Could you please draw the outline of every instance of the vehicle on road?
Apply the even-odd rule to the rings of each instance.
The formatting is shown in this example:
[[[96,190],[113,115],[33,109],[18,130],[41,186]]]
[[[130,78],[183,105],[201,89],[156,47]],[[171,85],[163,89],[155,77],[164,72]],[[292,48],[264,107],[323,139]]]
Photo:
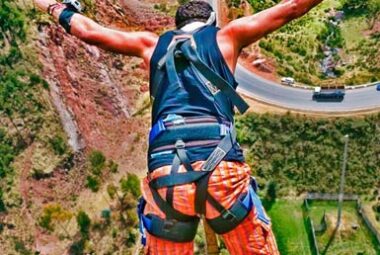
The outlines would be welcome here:
[[[326,86],[316,87],[313,94],[313,100],[343,100],[345,95],[345,86],[341,85],[328,85]]]
[[[380,84],[379,82],[376,86],[376,90],[379,91],[380,91]]]
[[[284,77],[281,79],[281,83],[287,85],[294,85],[295,83],[295,82],[294,78],[288,77]]]

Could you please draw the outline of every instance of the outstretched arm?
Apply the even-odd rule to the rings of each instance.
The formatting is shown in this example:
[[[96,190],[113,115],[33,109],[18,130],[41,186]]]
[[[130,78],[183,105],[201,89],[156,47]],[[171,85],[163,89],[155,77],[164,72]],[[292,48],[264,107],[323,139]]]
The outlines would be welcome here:
[[[157,42],[158,38],[156,34],[148,32],[124,32],[106,28],[98,24],[92,20],[80,14],[73,14],[70,24],[71,26],[70,33],[87,43],[94,45],[107,50],[127,55],[140,57],[148,60],[153,51],[154,47]],[[47,13],[49,5],[55,4],[56,0],[34,0],[37,6]],[[59,17],[65,6],[59,6],[53,9],[52,15],[57,22]]]
[[[234,52],[233,54],[236,60],[241,50],[241,49],[247,46],[279,28],[291,21],[304,15],[314,7],[324,0],[284,0],[273,7],[270,8],[251,16],[245,17],[232,21],[222,29],[219,33],[220,41],[227,42],[231,45],[229,50]]]

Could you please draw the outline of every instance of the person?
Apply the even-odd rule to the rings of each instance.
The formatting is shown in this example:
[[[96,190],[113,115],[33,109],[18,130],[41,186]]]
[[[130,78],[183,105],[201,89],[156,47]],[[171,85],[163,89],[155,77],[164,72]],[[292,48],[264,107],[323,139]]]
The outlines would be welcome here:
[[[52,15],[64,28],[67,32],[90,44],[111,51],[131,56],[142,58],[148,68],[150,76],[150,91],[152,99],[152,127],[149,138],[148,161],[149,173],[142,183],[143,196],[139,204],[140,228],[146,245],[144,254],[193,254],[193,242],[200,217],[204,216],[207,222],[217,233],[221,235],[230,254],[279,254],[270,221],[265,212],[256,193],[255,181],[250,176],[250,167],[245,163],[241,148],[237,142],[233,116],[235,105],[242,113],[247,109],[247,105],[235,91],[237,84],[234,78],[234,73],[240,53],[242,49],[291,21],[303,15],[324,0],[284,0],[272,7],[254,15],[233,20],[222,28],[216,27],[215,14],[211,6],[206,1],[191,1],[179,6],[175,18],[176,29],[159,36],[151,32],[125,32],[107,28],[80,14],[80,4],[75,0],[66,0],[62,3],[58,3],[53,0],[34,0],[38,7]]]

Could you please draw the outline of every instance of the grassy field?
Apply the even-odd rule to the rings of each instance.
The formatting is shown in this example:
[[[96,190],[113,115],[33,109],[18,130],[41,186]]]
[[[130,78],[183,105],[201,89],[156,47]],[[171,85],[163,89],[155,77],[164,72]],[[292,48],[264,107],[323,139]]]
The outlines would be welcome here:
[[[273,224],[273,230],[274,230],[279,248],[282,255],[307,255],[311,254],[306,230],[304,226],[302,212],[302,201],[292,200],[279,200],[267,211],[272,220]]]
[[[342,221],[342,225],[336,233],[334,238],[329,246],[328,245],[333,235],[336,224],[337,216],[337,202],[314,202],[310,203],[310,215],[315,225],[320,223],[324,213],[326,213],[328,226],[326,231],[322,234],[317,236],[317,241],[321,254],[343,255],[360,254],[373,255],[380,254],[380,251],[373,236],[371,234],[357,213],[356,208],[356,204],[353,202],[345,202],[343,208]],[[326,254],[322,252],[326,250]]]

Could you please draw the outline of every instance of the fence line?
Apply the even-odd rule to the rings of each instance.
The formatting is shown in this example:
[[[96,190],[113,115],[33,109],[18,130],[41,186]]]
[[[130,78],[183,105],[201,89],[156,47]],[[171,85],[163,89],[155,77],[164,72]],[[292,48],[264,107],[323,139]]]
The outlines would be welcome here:
[[[310,210],[307,199],[305,199],[304,202],[304,210],[303,214],[307,232],[309,241],[311,246],[311,251],[313,255],[320,255],[316,237],[315,232],[313,221],[311,219],[309,215],[309,210]]]
[[[330,201],[334,201],[339,199],[339,194],[325,193],[308,193],[306,197],[307,200],[319,200]],[[344,195],[343,199],[346,201],[358,201],[359,199],[359,195],[345,194]]]
[[[374,225],[371,221],[368,216],[363,209],[361,203],[359,199],[358,201],[358,212],[359,214],[362,218],[367,226],[370,230],[375,236],[379,244],[380,244],[380,232]]]
[[[313,243],[312,244],[313,248],[313,252],[315,255],[319,255],[320,254],[317,241],[315,233],[316,233],[314,228],[314,224],[312,219],[308,216],[307,221],[308,222],[309,222],[311,229],[312,239]]]
[[[379,244],[380,244],[380,230],[377,229],[373,224],[364,210],[363,210],[360,199],[358,195],[346,194],[345,194],[343,199],[346,201],[356,201],[357,207],[357,211],[360,216],[363,220],[370,231],[376,238]],[[335,201],[339,199],[339,194],[321,193],[308,193],[304,201],[304,204],[307,211],[309,211],[308,199],[309,200],[332,201]],[[313,224],[312,231],[313,237],[316,242],[315,235],[315,231],[314,226]],[[318,253],[316,254],[319,254],[319,250]],[[311,223],[313,223],[312,220]]]

